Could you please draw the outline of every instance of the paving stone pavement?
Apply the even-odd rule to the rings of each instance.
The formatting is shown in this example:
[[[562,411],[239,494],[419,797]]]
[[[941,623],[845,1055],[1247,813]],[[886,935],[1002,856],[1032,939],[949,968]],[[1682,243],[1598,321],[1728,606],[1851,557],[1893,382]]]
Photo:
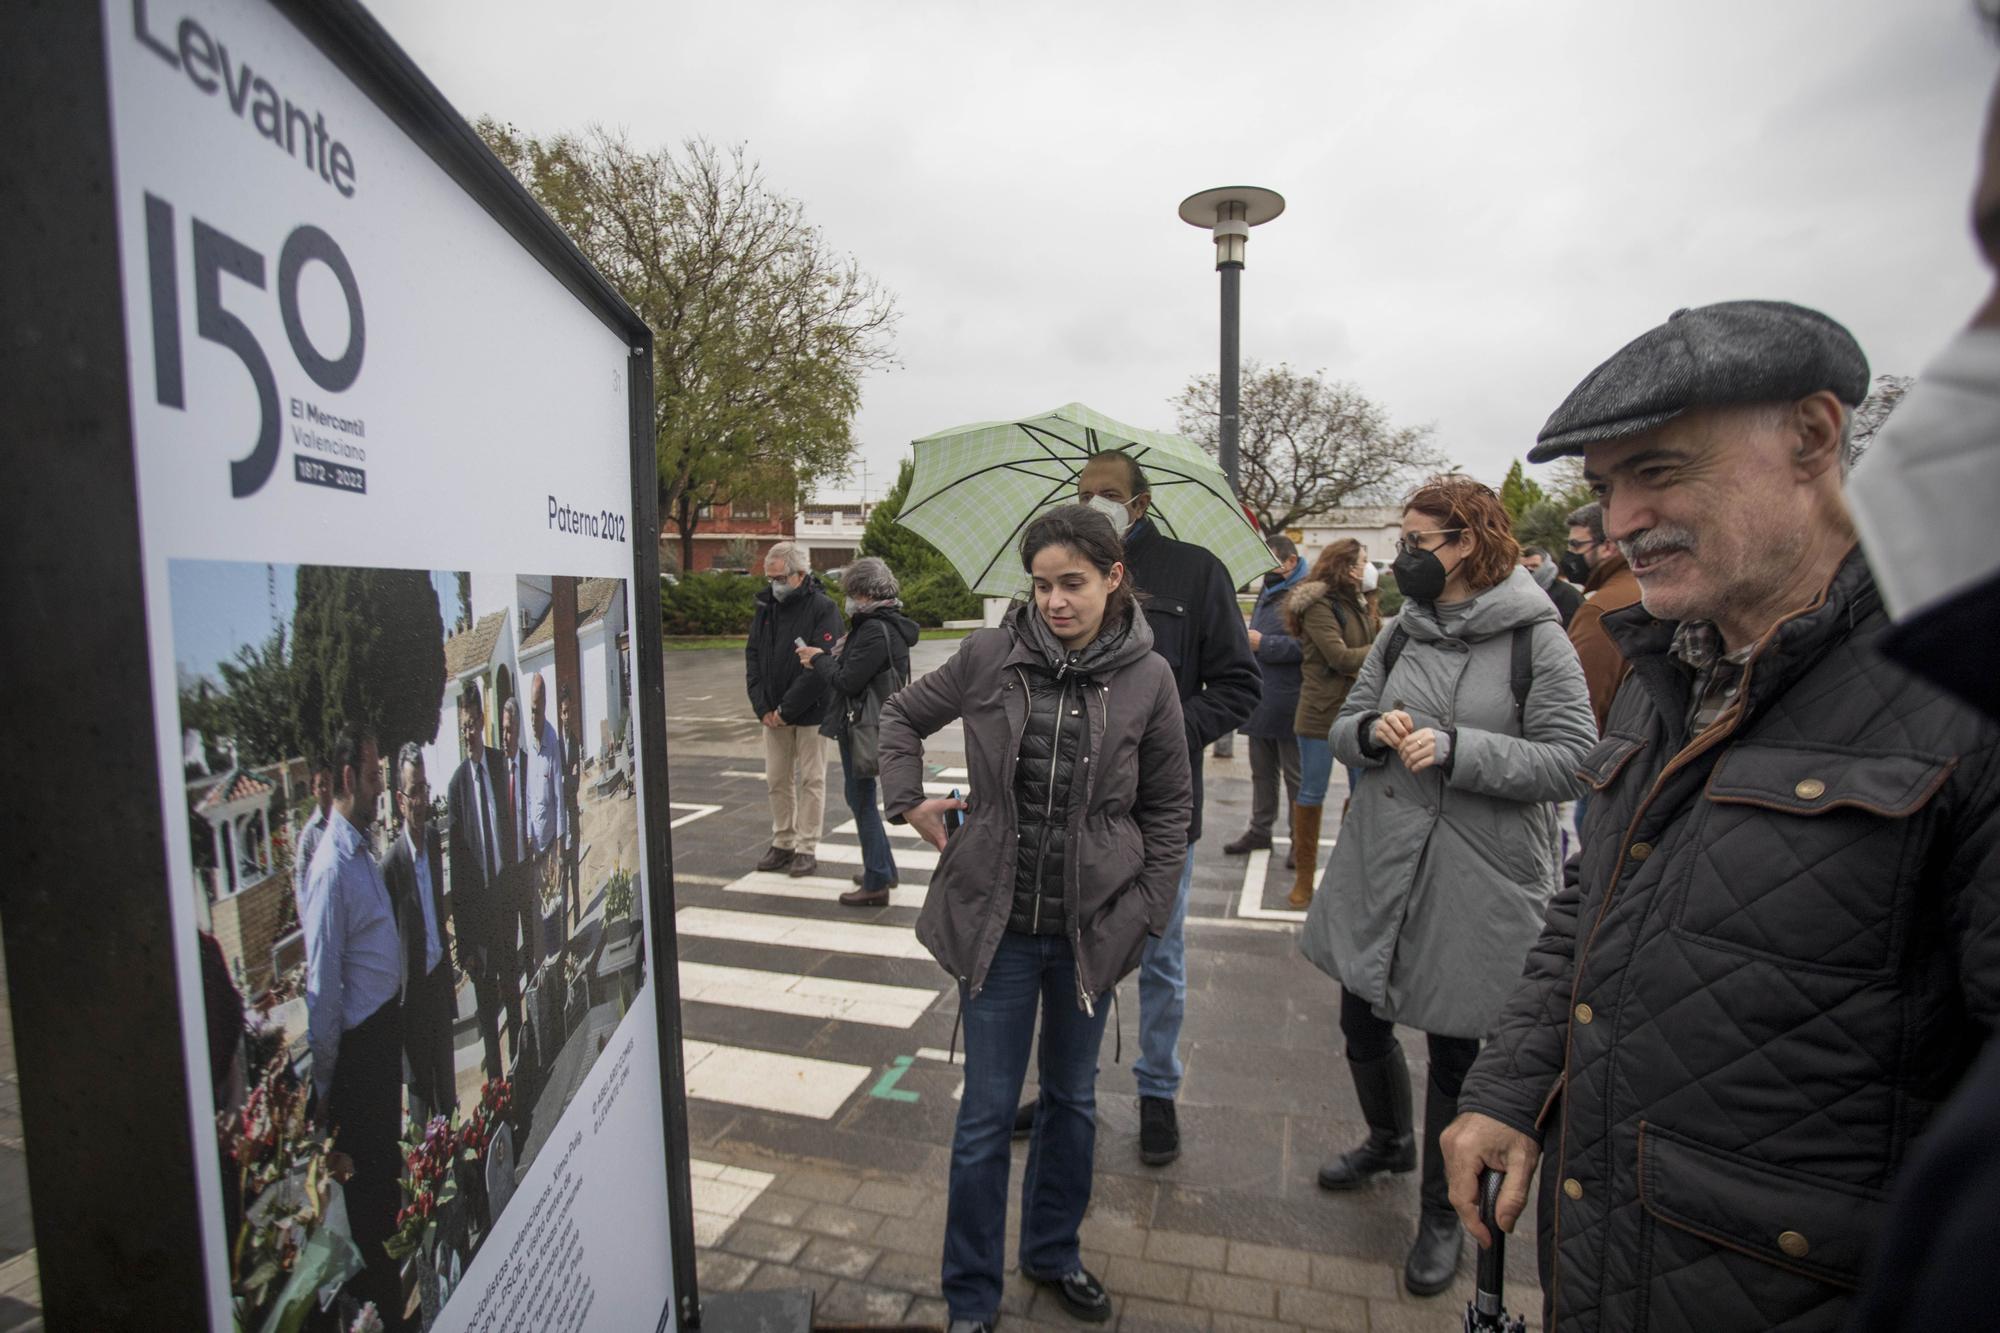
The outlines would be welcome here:
[[[1113,1294],[1116,1330],[1457,1330],[1470,1290],[1474,1254],[1468,1242],[1456,1287],[1427,1301],[1403,1292],[1400,1267],[1417,1218],[1416,1176],[1397,1177],[1354,1195],[1334,1196],[1316,1188],[1317,1165],[1365,1133],[1340,1051],[1337,987],[1296,953],[1296,925],[1284,915],[1283,843],[1257,875],[1219,849],[1248,819],[1247,746],[1207,767],[1208,814],[1191,893],[1180,1161],[1156,1170],[1137,1161],[1136,985],[1123,985],[1117,1036],[1108,1033],[1099,1083],[1099,1131],[1093,1202],[1082,1232],[1085,1262]],[[935,989],[936,997],[905,1030],[689,1002],[682,1007],[687,1038],[792,1053],[866,1070],[854,1093],[830,1116],[696,1098],[690,1105],[694,1156],[771,1178],[699,1251],[703,1292],[812,1287],[822,1322],[944,1327],[939,1277],[950,1143],[960,1071],[942,1059],[952,1040],[957,997],[928,957],[869,957],[809,946],[815,932],[772,929],[769,941],[682,934],[682,962],[782,970],[812,978]],[[927,878],[907,836],[894,837],[905,893],[887,909],[842,909],[829,900],[859,863],[832,756],[819,877],[790,885],[746,873],[769,843],[758,738],[732,654],[668,654],[670,748],[675,798],[721,807],[675,833],[679,907],[808,921],[820,932],[840,922],[908,931]],[[1006,1329],[1082,1327],[1048,1294],[1010,1270],[1002,1310]],[[1532,1238],[1510,1244],[1508,1306],[1539,1314]],[[927,756],[938,784],[962,781],[954,738],[933,738]],[[923,643],[915,654],[918,673],[941,662],[956,645]],[[1414,1078],[1427,1074],[1421,1036],[1403,1034]],[[1019,1222],[1010,1198],[1010,1247]]]

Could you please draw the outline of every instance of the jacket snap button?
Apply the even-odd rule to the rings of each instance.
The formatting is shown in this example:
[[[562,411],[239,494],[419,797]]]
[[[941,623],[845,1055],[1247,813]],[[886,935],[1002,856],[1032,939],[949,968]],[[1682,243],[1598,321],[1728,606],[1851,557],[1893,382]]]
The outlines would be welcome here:
[[[1649,857],[1653,849],[1649,843],[1639,842],[1632,845],[1629,850],[1629,857],[1635,861],[1644,861]]]
[[[1826,789],[1825,783],[1819,779],[1809,778],[1798,783],[1795,789],[1795,794],[1801,799],[1810,801],[1816,800],[1822,796]],[[1789,1235],[1796,1233],[1785,1233]]]
[[[1579,1003],[1575,1008],[1575,1018],[1581,1024],[1588,1025],[1593,1021],[1594,1012],[1588,1003]]]
[[[1792,1258],[1799,1259],[1806,1257],[1810,1250],[1809,1242],[1802,1234],[1789,1230],[1779,1234],[1778,1243],[1783,1253]]]
[[[1579,1181],[1574,1178],[1567,1178],[1562,1185],[1564,1194],[1571,1200],[1580,1200],[1583,1195],[1583,1189]]]

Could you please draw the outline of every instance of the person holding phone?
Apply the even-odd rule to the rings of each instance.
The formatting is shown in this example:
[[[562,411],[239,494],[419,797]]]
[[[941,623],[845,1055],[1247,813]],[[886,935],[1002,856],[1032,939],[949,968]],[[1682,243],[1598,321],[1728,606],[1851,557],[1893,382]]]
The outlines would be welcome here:
[[[954,1333],[981,1333],[994,1327],[1002,1293],[1011,1136],[1029,1054],[1039,1031],[1039,1097],[1024,1178],[1019,1263],[1023,1276],[1052,1289],[1071,1314],[1095,1323],[1111,1316],[1111,1297],[1081,1263],[1077,1230],[1090,1200],[1095,1142],[1095,1079],[1109,993],[1167,926],[1176,906],[1192,808],[1191,766],[1175,676],[1153,647],[1153,633],[1124,565],[1121,540],[1103,513],[1072,504],[1045,512],[1027,526],[1020,552],[1033,586],[1032,602],[1014,605],[1000,627],[974,632],[944,665],[887,700],[880,736],[885,811],[916,829],[941,853],[918,924],[918,938],[958,982],[965,1039],[965,1083],[953,1144],[941,1281]],[[971,800],[924,797],[923,738],[962,719]],[[946,815],[963,811],[964,824],[947,839]]]
[[[1320,893],[1315,895],[1299,942],[1303,954],[1342,985],[1340,1018],[1349,1069],[1369,1133],[1365,1141],[1319,1170],[1321,1187],[1354,1190],[1385,1172],[1409,1172],[1418,1165],[1409,1075],[1394,1025],[1412,1026],[1428,1035],[1429,1074],[1424,1113],[1420,1227],[1405,1264],[1404,1285],[1416,1295],[1436,1295],[1452,1283],[1461,1256],[1463,1233],[1449,1196],[1439,1136],[1453,1117],[1461,1084],[1520,975],[1558,880],[1555,804],[1577,794],[1576,768],[1597,739],[1583,672],[1554,606],[1519,561],[1507,512],[1493,490],[1466,477],[1448,474],[1423,483],[1406,502],[1393,570],[1407,604],[1371,647],[1332,724],[1333,755],[1361,772]]]

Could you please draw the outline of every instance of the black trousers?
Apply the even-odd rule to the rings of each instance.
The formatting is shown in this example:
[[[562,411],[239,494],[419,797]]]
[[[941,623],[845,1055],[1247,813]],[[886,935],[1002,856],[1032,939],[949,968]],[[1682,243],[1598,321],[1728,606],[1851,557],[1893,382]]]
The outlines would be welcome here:
[[[517,950],[511,942],[504,946],[488,944],[473,961],[469,968],[474,988],[476,1013],[484,1047],[484,1068],[488,1080],[506,1077],[507,1069],[502,1057],[499,1030],[499,1018],[503,1007],[507,1015],[510,1038],[518,1053],[522,1030],[522,998]],[[510,937],[515,926],[510,913],[505,922]]]
[[[404,1003],[404,1049],[408,1070],[413,1116],[421,1121],[449,1112],[456,1105],[456,1081],[453,1033],[456,1017],[456,998],[449,953],[429,975],[413,980],[407,988]]]
[[[387,1256],[383,1243],[395,1230],[395,1216],[401,1204],[402,1057],[403,1039],[401,1005],[393,997],[362,1023],[342,1033],[326,1113],[334,1132],[334,1149],[352,1159],[355,1173],[343,1186],[352,1234],[367,1267],[357,1280],[364,1299],[373,1299],[387,1321],[399,1320],[403,1304],[400,1267]]]
[[[1346,1041],[1348,1059],[1366,1062],[1385,1057],[1396,1043],[1394,1024],[1375,1015],[1367,1002],[1343,990],[1339,1023]],[[1479,1040],[1428,1034],[1430,1076],[1440,1090],[1455,1101],[1465,1078],[1480,1049]]]

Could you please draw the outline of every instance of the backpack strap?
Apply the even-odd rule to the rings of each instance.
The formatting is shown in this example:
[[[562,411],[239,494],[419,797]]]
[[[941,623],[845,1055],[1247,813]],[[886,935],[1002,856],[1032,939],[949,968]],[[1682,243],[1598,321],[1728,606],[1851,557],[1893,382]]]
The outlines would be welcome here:
[[[1512,691],[1516,705],[1517,721],[1524,726],[1526,702],[1532,687],[1533,669],[1532,625],[1522,625],[1512,632],[1512,660],[1510,676]]]
[[[1408,632],[1399,618],[1392,630],[1389,640],[1384,650],[1382,683],[1386,684],[1393,669],[1409,638]]]

